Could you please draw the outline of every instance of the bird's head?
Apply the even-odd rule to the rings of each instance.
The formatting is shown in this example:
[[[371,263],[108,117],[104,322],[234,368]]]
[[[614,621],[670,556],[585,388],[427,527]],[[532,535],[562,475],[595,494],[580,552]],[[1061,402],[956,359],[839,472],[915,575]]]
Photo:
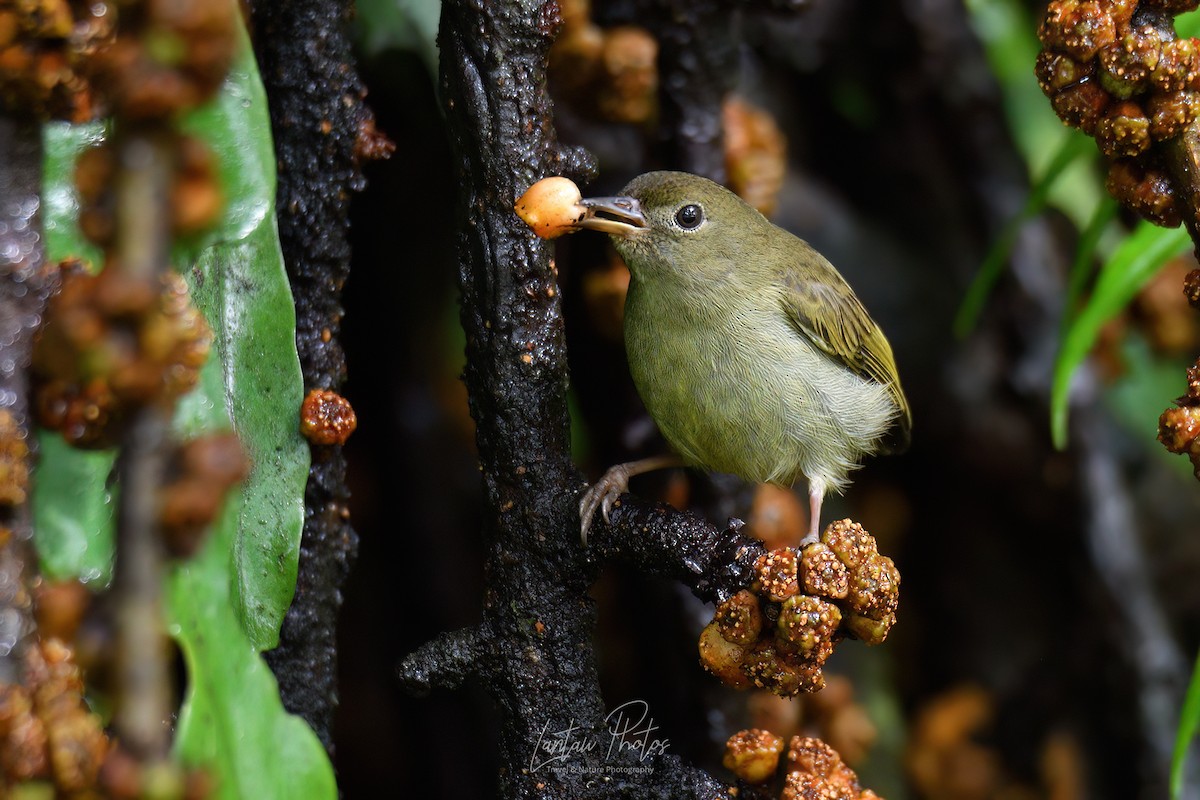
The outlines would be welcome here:
[[[637,279],[652,279],[657,275],[671,274],[699,279],[716,278],[733,264],[745,261],[740,257],[743,249],[766,233],[771,226],[764,217],[731,191],[705,178],[682,172],[659,171],[644,174],[631,181],[617,197],[591,198],[581,201],[587,210],[578,227],[607,233]]]

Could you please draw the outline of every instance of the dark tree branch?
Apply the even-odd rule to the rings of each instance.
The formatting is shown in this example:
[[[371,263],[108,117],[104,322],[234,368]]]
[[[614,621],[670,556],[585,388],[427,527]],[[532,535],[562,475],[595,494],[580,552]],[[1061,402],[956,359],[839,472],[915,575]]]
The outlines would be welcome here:
[[[488,532],[487,591],[482,623],[472,631],[444,636],[406,659],[399,673],[416,690],[458,681],[466,672],[478,672],[499,705],[502,721],[500,795],[504,797],[714,797],[726,787],[671,755],[638,753],[594,741],[610,739],[591,641],[596,619],[587,591],[599,564],[579,543],[578,490],[582,482],[569,457],[566,347],[556,276],[547,248],[522,225],[511,209],[516,198],[535,180],[548,174],[586,175],[593,167],[583,153],[559,147],[553,132],[544,72],[547,50],[560,23],[557,3],[537,0],[485,5],[469,0],[446,0],[439,33],[442,94],[459,176],[458,235],[462,323],[466,333],[467,365],[464,374],[477,433]],[[723,539],[718,533],[690,529],[682,517],[651,510],[643,520],[633,507],[618,511],[598,553],[645,559],[666,574],[685,574],[708,596],[728,590],[731,576],[705,582],[696,572],[713,558],[688,549]],[[590,741],[594,747],[556,758],[550,744],[563,748]],[[660,548],[638,549],[649,526]],[[672,563],[663,548],[673,541],[681,547]]]
[[[755,561],[767,550],[761,541],[742,533],[743,522],[731,518],[726,528],[720,529],[693,514],[681,513],[663,504],[647,505],[630,501],[632,497],[626,494],[612,510],[608,526],[598,519],[589,538],[589,552],[606,560],[621,560],[634,564],[646,572],[675,579],[689,587],[703,601],[718,603],[750,584]]]
[[[738,71],[738,58],[735,34],[736,5],[718,0],[661,0],[652,7],[649,25],[660,45],[659,63],[661,112],[660,135],[663,147],[663,161],[673,167],[704,176],[718,182],[724,182],[726,173],[723,143],[722,107],[726,94],[733,88]]]
[[[596,618],[585,593],[591,577],[580,548],[563,535],[576,525],[573,490],[579,483],[569,459],[565,344],[556,283],[546,250],[516,219],[511,206],[522,190],[564,159],[549,131],[550,105],[544,87],[545,54],[558,24],[556,4],[535,2],[494,5],[485,10],[465,0],[444,3],[440,31],[442,97],[459,166],[459,250],[462,321],[467,337],[466,382],[477,433],[491,545],[487,566],[488,592],[481,630],[488,632],[483,661],[489,664],[488,682],[503,716],[501,797],[535,796],[546,786],[548,796],[582,795],[570,776],[542,769],[537,744],[540,733],[599,729],[603,713],[594,658],[586,646]]]
[[[296,340],[306,389],[340,390],[347,373],[339,336],[342,316],[341,291],[349,273],[348,214],[351,193],[363,184],[355,147],[370,115],[361,102],[364,91],[354,68],[345,27],[352,3],[347,0],[288,0],[253,3],[255,46],[267,91],[278,162],[277,211],[282,248],[297,310]],[[332,722],[337,703],[336,621],[342,601],[340,589],[357,553],[357,535],[348,521],[346,463],[341,446],[314,446],[305,499],[305,516],[295,597],[282,626],[279,646],[265,655],[279,682],[285,707],[305,718],[332,753]]]
[[[427,643],[406,658],[399,672],[402,684],[411,694],[424,696],[433,688],[456,689],[463,680],[480,671],[479,658],[479,645],[484,635],[476,628],[467,628],[443,633]]]

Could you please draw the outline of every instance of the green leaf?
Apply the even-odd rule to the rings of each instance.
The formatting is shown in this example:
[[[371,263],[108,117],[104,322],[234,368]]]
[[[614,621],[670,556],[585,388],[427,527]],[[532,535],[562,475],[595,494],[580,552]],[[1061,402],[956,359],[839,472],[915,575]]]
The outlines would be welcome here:
[[[107,584],[111,579],[114,541],[114,497],[106,487],[117,451],[85,451],[68,446],[57,433],[39,431],[39,455],[33,482],[34,539],[42,572],[55,579],[75,578]],[[80,203],[73,176],[76,160],[84,149],[102,143],[107,137],[107,123],[99,122],[76,125],[54,121],[43,126],[44,161],[43,166],[42,217],[47,261],[55,262],[72,257],[84,259],[95,272],[103,265],[103,251],[83,235],[77,223]]]
[[[1174,21],[1174,25],[1178,38],[1189,38],[1200,37],[1200,11],[1193,10],[1176,15]]]
[[[965,5],[972,28],[984,46],[988,62],[999,85],[1009,134],[1024,157],[1031,177],[1043,173],[1067,138],[1083,136],[1078,131],[1068,130],[1054,112],[1049,101],[1040,88],[1034,74],[1033,65],[1042,46],[1036,37],[1041,6],[1034,13],[1031,6],[1018,0],[966,0]],[[1089,147],[1089,158],[1081,159],[1051,186],[1047,202],[1081,227],[1087,222],[1082,216],[1105,194],[1101,170],[1094,168],[1100,159],[1098,149]]]
[[[1130,331],[1123,336],[1119,346],[1119,358],[1124,367],[1119,377],[1106,388],[1103,399],[1115,419],[1132,434],[1132,441],[1145,450],[1150,458],[1157,459],[1178,476],[1181,486],[1194,486],[1195,479],[1191,462],[1186,458],[1168,451],[1157,439],[1159,417],[1171,398],[1179,395],[1182,377],[1192,360],[1178,356],[1166,356],[1155,352],[1145,336],[1136,331]]]
[[[273,646],[294,590],[310,451],[297,429],[303,386],[294,340],[294,310],[274,224],[275,164],[265,100],[247,37],[243,33],[239,57],[217,100],[188,117],[183,127],[204,139],[216,153],[226,207],[215,229],[173,248],[175,263],[192,287],[194,300],[214,330],[214,347],[195,390],[181,399],[173,421],[174,434],[185,439],[234,427],[251,457],[252,475],[227,504],[200,555],[174,567],[166,578],[165,611],[188,665],[188,688],[174,744],[182,759],[207,769],[217,780],[220,798],[336,798],[332,769],[319,741],[303,721],[283,711],[274,679],[257,652]],[[112,557],[112,501],[104,489],[114,454],[78,452],[47,436],[36,478],[35,523],[42,566],[58,568],[58,574],[106,568]],[[80,236],[75,220],[79,209],[71,179],[77,151],[102,135],[103,129],[54,127],[47,135],[45,224],[52,258],[95,250]]]
[[[1067,436],[1067,418],[1070,383],[1075,371],[1090,351],[1102,326],[1119,313],[1162,265],[1171,258],[1186,251],[1191,242],[1184,228],[1164,229],[1143,221],[1117,249],[1101,269],[1094,291],[1078,315],[1071,323],[1058,354],[1054,370],[1051,401],[1051,427],[1053,440],[1057,448],[1065,447]]]
[[[175,419],[177,433],[193,436],[232,425],[251,458],[252,470],[241,491],[242,510],[234,521],[228,563],[238,617],[251,642],[261,651],[274,647],[295,586],[309,458],[308,446],[298,431],[298,415],[304,389],[295,344],[295,313],[275,227],[275,159],[266,100],[248,40],[244,36],[240,54],[218,98],[187,117],[182,128],[209,143],[217,158],[226,207],[219,225],[199,238],[177,244],[174,253],[177,263],[195,264],[186,274],[195,301],[213,330],[215,355],[203,369],[200,385],[180,406]]]
[[[1020,213],[1008,222],[989,250],[965,296],[954,321],[954,333],[961,338],[967,336],[977,323],[986,301],[1003,271],[1022,226],[1046,207],[1049,193],[1063,172],[1077,160],[1091,152],[1091,140],[1079,133],[1066,138],[1043,174],[1033,186]]]
[[[42,217],[47,260],[57,261],[70,257],[82,258],[97,271],[103,262],[102,250],[84,237],[78,227],[79,199],[73,178],[75,163],[80,152],[89,147],[103,142],[106,137],[106,126],[102,123],[75,125],[59,122],[50,122],[43,127],[43,142],[45,150],[42,205]]]
[[[279,248],[274,222],[275,163],[264,93],[247,43],[217,99],[189,115],[182,127],[207,141],[218,159],[221,184],[227,205],[215,228],[174,248],[175,265],[185,271],[196,303],[214,330],[214,355],[202,370],[200,388],[182,399],[176,418],[175,433],[188,438],[228,428],[232,422],[256,466],[242,491],[246,501],[229,567],[237,574],[236,601],[242,625],[260,650],[273,647],[294,590],[309,451],[296,426],[303,387],[294,341],[294,310]],[[37,541],[44,569],[58,576],[79,568],[89,575],[106,576],[112,556],[112,515],[105,487],[113,458],[53,445],[45,449],[39,466],[35,499]],[[45,184],[48,257],[58,259],[83,252],[99,260],[97,249],[84,239],[76,223],[78,202],[72,179],[76,154],[103,138],[104,126],[47,126]]]
[[[1115,200],[1109,196],[1105,196],[1097,205],[1087,224],[1081,232],[1069,276],[1062,320],[1062,335],[1065,335],[1078,310],[1078,306],[1088,281],[1093,272],[1093,266],[1100,239],[1119,210],[1119,206]]]
[[[1200,726],[1200,656],[1198,656],[1186,694],[1175,742],[1170,771],[1170,793],[1172,800],[1179,800],[1183,795],[1186,758],[1189,747]]]
[[[112,578],[113,522],[114,506],[107,483],[115,458],[115,451],[88,452],[72,448],[55,432],[40,431],[38,435],[40,462],[32,490],[32,505],[35,522],[35,540],[41,559],[41,571],[54,581],[76,578],[86,583],[108,584]]]
[[[283,710],[275,680],[254,644],[243,634],[232,604],[228,562],[242,509],[236,501],[227,505],[214,537],[195,558],[176,567],[168,582],[166,598],[170,630],[180,645],[188,670],[188,690],[176,730],[175,751],[184,762],[202,767],[217,781],[216,798],[268,800],[332,800],[338,796],[333,773],[323,747],[311,729],[299,718]]]
[[[218,243],[243,241],[274,217],[275,187],[275,156],[265,95],[252,54],[248,49],[241,53],[222,89],[214,101],[199,108],[185,118],[180,127],[186,133],[203,139],[212,150],[218,165],[218,175],[226,203],[219,224],[196,237],[177,243],[172,254],[177,265],[192,264],[203,249]]]
[[[356,5],[357,13],[354,29],[355,37],[366,54],[372,58],[389,49],[415,53],[424,61],[432,76],[438,75],[438,54],[436,41],[441,5],[440,0],[360,0]]]
[[[38,433],[39,457],[33,479],[32,508],[34,519],[34,538],[42,572],[57,580],[76,577],[84,581],[98,581],[103,585],[112,580],[113,504],[107,485],[116,451],[92,452],[70,448],[58,434],[44,431]],[[42,221],[48,262],[79,256],[97,270],[103,261],[100,249],[85,239],[77,226],[79,203],[73,177],[75,160],[82,150],[104,140],[106,127],[99,123],[74,126],[55,122],[43,126],[44,159],[43,170]]]
[[[232,425],[252,461],[251,473],[239,493],[226,506],[202,554],[174,569],[167,582],[166,600],[171,629],[188,664],[188,690],[176,732],[175,749],[183,760],[205,767],[217,780],[219,798],[337,798],[332,768],[321,744],[303,721],[283,711],[276,682],[257,651],[274,646],[295,586],[310,451],[297,429],[303,385],[295,344],[294,307],[280,251],[274,217],[275,164],[265,100],[248,41],[243,35],[241,54],[217,102],[191,116],[186,127],[209,142],[218,155],[228,205],[219,228],[202,240],[179,245],[175,256],[182,259],[211,242],[186,275],[195,301],[214,331],[214,354],[203,367],[199,386],[179,404],[174,422],[177,433],[192,436]]]
[[[303,388],[294,342],[294,309],[283,269],[273,221],[270,216],[244,240],[207,250],[189,276],[194,298],[214,330],[216,356],[204,367],[200,386],[179,409],[176,428],[195,434],[207,427],[215,410],[226,411],[252,462],[252,472],[240,491],[244,505],[236,519],[222,523],[236,526],[225,568],[233,575],[234,603],[247,636],[262,651],[276,645],[279,628],[293,596],[297,570],[309,450],[297,427]]]

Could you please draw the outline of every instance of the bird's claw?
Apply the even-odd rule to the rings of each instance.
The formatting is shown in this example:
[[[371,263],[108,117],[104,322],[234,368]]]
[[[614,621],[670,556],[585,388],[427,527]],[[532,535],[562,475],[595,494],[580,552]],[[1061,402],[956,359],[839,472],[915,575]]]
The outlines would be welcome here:
[[[580,501],[581,533],[581,542],[586,547],[588,534],[595,512],[599,509],[605,522],[609,521],[610,510],[621,494],[627,492],[630,473],[625,464],[619,464],[612,467],[585,491]]]

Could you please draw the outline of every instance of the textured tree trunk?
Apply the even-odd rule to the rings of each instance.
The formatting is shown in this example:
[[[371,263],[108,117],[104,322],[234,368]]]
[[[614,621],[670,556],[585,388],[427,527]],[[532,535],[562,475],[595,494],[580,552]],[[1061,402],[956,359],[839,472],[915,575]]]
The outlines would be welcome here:
[[[340,390],[346,378],[346,365],[340,339],[342,312],[341,293],[351,267],[348,237],[350,195],[362,185],[358,151],[371,116],[362,103],[364,91],[355,70],[345,29],[353,3],[348,0],[288,0],[252,3],[256,50],[269,104],[278,166],[277,214],[283,255],[297,309],[297,345],[306,389]],[[296,594],[281,629],[279,646],[265,655],[278,680],[285,707],[306,719],[331,752],[333,719],[337,704],[337,619],[342,600],[341,589],[357,552],[358,541],[347,510],[346,461],[339,445],[313,445],[311,466],[305,496],[305,511]]]

